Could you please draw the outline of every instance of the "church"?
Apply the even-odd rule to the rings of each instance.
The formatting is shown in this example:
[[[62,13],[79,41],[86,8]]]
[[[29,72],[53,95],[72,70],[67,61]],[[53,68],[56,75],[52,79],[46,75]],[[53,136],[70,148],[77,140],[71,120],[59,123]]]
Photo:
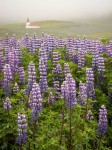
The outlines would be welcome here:
[[[30,22],[30,21],[28,17],[26,23],[26,28],[37,29],[41,28],[39,27],[41,26],[34,25],[31,23]]]

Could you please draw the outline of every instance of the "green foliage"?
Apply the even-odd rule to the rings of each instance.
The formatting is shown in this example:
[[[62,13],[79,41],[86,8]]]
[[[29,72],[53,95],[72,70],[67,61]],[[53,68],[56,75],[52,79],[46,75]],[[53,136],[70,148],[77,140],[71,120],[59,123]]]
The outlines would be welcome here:
[[[110,43],[108,42],[111,41],[107,38],[103,38],[105,37],[101,38],[101,40],[102,44],[106,45]]]
[[[51,90],[54,95],[53,86],[53,79],[55,76],[53,73],[53,62],[52,57],[48,60],[48,77],[47,75],[48,85],[49,89],[46,90],[43,96],[43,107],[41,112],[35,125],[31,123],[31,110],[29,107],[28,102],[29,96],[23,94],[25,93],[21,91],[17,93],[12,93],[10,100],[12,105],[12,109],[8,111],[3,110],[3,105],[5,98],[4,92],[3,88],[0,88],[0,149],[5,150],[18,150],[20,146],[16,144],[17,132],[17,113],[21,113],[25,114],[27,118],[28,128],[28,142],[24,145],[22,145],[22,150],[32,150],[36,149],[43,150],[69,150],[70,136],[70,108],[65,107],[64,100],[59,94],[59,100],[52,104],[48,104],[47,100]],[[97,85],[97,72],[95,72],[95,90],[96,98],[94,102],[89,99],[87,104],[87,108],[86,106],[82,106],[78,104],[72,108],[71,118],[72,140],[72,150],[111,150],[112,148],[112,129],[111,131],[112,125],[112,103],[108,99],[108,92],[112,93],[112,60],[104,52],[103,56],[105,59],[105,63],[106,71],[104,79],[103,85],[100,90]],[[59,62],[62,67],[63,72],[64,70],[64,63],[68,63],[70,68],[71,73],[76,82],[77,92],[78,94],[78,85],[81,80],[84,84],[86,81],[86,68],[92,67],[92,55],[85,55],[85,66],[79,70],[77,64],[69,60],[65,60],[65,54],[66,52],[64,48],[54,50],[61,54],[61,59]],[[25,85],[19,85],[19,89],[25,89],[27,84],[28,76],[28,65],[32,60],[36,67],[37,83],[39,80],[38,61],[38,50],[32,55],[27,49],[23,48],[21,50],[23,54],[23,65],[25,69],[26,77],[26,81]],[[105,105],[108,110],[108,128],[107,132],[101,140],[97,132],[99,108],[102,106],[101,105]],[[86,119],[86,114],[89,109],[93,111],[94,120],[88,121]],[[13,82],[11,86],[13,88],[15,82],[19,82],[18,74],[15,74],[14,84]],[[61,135],[62,125],[63,125],[62,138],[62,142],[60,145],[60,141]],[[0,71],[0,80],[2,80],[4,75]],[[64,74],[62,71],[62,81],[64,81]],[[19,103],[20,100],[23,103]],[[57,76],[60,77],[60,75]],[[64,118],[64,123],[63,121]]]

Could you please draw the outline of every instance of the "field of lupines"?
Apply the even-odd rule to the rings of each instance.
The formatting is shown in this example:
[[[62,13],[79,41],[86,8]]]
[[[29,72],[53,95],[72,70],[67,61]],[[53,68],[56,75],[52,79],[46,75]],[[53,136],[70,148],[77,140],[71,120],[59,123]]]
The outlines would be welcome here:
[[[37,37],[35,33],[33,37],[31,37],[27,34],[21,39],[17,39],[15,35],[9,38],[7,33],[4,40],[0,39],[0,149],[3,150],[74,150],[112,150],[112,42],[105,38],[90,40],[84,36],[82,39],[78,37],[74,39],[69,36],[64,40],[60,35],[58,39],[55,39],[53,35],[47,35],[42,32],[41,37]]]

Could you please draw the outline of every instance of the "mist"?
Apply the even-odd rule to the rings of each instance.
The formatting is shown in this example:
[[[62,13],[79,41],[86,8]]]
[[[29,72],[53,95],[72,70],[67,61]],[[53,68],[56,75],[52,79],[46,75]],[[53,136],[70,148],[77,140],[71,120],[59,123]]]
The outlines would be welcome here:
[[[27,17],[30,18],[31,21],[48,20],[81,20],[99,18],[111,16],[112,12],[112,7],[111,9],[112,4],[112,0],[0,0],[0,23],[14,23],[25,22]]]

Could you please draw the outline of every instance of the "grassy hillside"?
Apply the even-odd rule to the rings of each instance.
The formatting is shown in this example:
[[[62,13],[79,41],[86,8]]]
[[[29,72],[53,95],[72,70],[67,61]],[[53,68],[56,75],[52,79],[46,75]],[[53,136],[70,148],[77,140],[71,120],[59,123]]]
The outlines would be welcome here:
[[[9,33],[10,37],[11,36],[14,34],[16,34],[17,37],[20,38],[26,34],[24,33],[30,33],[28,34],[32,36],[36,31],[37,35],[40,35],[42,31],[43,32],[50,34],[52,34],[52,32],[55,36],[56,37],[59,35],[63,35],[61,36],[65,37],[69,34],[74,37],[75,37],[79,34],[80,36],[87,35],[88,38],[94,38],[98,36],[99,37],[106,36],[104,37],[112,38],[112,27],[111,29],[112,23],[108,23],[104,21],[105,22],[86,22],[86,23],[71,21],[39,21],[34,23],[38,24],[41,28],[39,29],[25,29],[25,23],[18,24],[0,25],[0,37],[4,37],[5,33]]]

